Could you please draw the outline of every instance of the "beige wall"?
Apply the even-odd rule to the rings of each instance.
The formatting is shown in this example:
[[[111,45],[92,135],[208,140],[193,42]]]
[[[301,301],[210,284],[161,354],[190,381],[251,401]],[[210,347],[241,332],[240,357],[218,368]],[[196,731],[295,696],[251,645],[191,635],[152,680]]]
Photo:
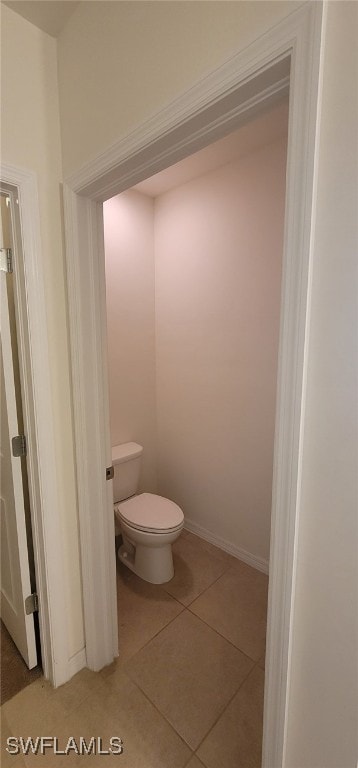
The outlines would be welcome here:
[[[2,125],[1,156],[4,161],[36,172],[39,192],[42,245],[45,265],[44,278],[49,339],[53,412],[56,432],[56,458],[61,521],[63,526],[67,601],[68,605],[69,649],[70,657],[83,647],[83,626],[75,484],[74,473],[67,330],[66,302],[61,220],[60,183],[62,176],[59,123],[56,47],[56,41],[7,8],[1,6],[2,26]]]
[[[271,495],[285,185],[286,143],[283,139],[189,182],[153,199],[132,189],[104,204],[110,411],[112,445],[134,439],[144,445],[142,489],[156,491],[158,474],[158,492],[175,500],[183,507],[186,519],[230,545],[267,563],[269,554]]]
[[[293,0],[285,1],[229,2],[225,0],[208,2],[176,1],[171,2],[151,1],[93,2],[80,4],[59,38],[59,76],[64,172],[65,177],[79,168],[175,97],[230,56],[302,4]]]
[[[327,4],[328,22],[324,68],[324,99],[321,131],[322,147],[319,170],[318,221],[314,250],[313,312],[310,325],[311,353],[308,370],[308,401],[304,455],[304,485],[301,503],[301,527],[297,558],[297,578],[287,768],[341,768],[352,765],[356,730],[351,718],[356,651],[351,632],[356,610],[348,603],[356,582],[355,532],[352,508],[356,500],[350,465],[356,455],[351,423],[356,407],[356,391],[349,383],[357,353],[352,322],[355,280],[350,256],[355,214],[352,194],[356,135],[352,130],[357,57],[355,38],[357,3],[333,2]],[[89,2],[80,4],[59,41],[59,72],[64,169],[66,174],[75,170],[148,116],[206,72],[295,9],[294,2],[120,3]],[[13,131],[8,137],[8,159],[39,170],[43,237],[49,263],[46,280],[50,323],[54,342],[52,354],[54,394],[57,404],[58,438],[63,480],[61,491],[68,499],[69,518],[73,521],[73,481],[70,471],[72,451],[69,435],[67,353],[63,299],[63,264],[59,244],[58,192],[49,177],[48,164],[57,166],[53,176],[60,179],[54,80],[54,43],[12,15],[7,27],[9,60],[13,62],[16,49],[18,65],[8,74],[9,87],[3,97]],[[77,567],[77,555],[72,552],[72,567]],[[72,543],[76,550],[75,530]],[[28,116],[32,117],[30,134]]]
[[[156,464],[156,401],[155,378],[155,328],[154,259],[154,200],[136,191],[130,190],[104,204],[104,226],[105,238],[109,390],[110,402],[110,422],[112,446],[133,440],[144,446],[140,489],[155,493],[157,489]]]
[[[158,413],[158,476],[160,493],[180,503],[187,519],[228,544],[267,563],[269,551],[273,451],[285,188],[286,144],[282,140],[187,183],[157,198],[155,204],[157,407]]]
[[[292,673],[290,695],[287,767],[299,768],[356,768],[358,752],[358,630],[358,514],[357,436],[358,418],[358,346],[357,342],[358,232],[357,202],[358,198],[358,49],[357,45],[358,3],[328,3],[318,177],[318,196],[314,256],[307,399],[303,461],[303,482],[297,564],[296,596],[294,610]]]
[[[343,171],[352,174],[356,149],[351,132],[356,63],[347,60],[355,55],[356,3],[332,2],[328,5],[328,26],[326,42],[324,110],[321,131],[323,143],[319,173],[318,220],[314,256],[313,312],[310,325],[311,353],[308,370],[308,404],[304,453],[304,487],[301,502],[301,527],[297,565],[297,589],[290,712],[287,768],[341,768],[352,765],[351,757],[356,734],[350,716],[355,654],[352,639],[353,610],[347,603],[356,583],[355,561],[351,558],[355,532],[349,510],[356,497],[347,477],[354,452],[351,425],[356,401],[347,379],[357,353],[351,321],[354,283],[351,263],[341,262],[350,247],[348,225],[352,228],[352,198],[346,195],[347,183],[339,183]],[[193,83],[196,79],[222,62],[230,53],[243,47],[297,7],[292,2],[114,3],[92,3],[82,3],[59,40],[59,69],[63,149],[65,173],[72,172]]]

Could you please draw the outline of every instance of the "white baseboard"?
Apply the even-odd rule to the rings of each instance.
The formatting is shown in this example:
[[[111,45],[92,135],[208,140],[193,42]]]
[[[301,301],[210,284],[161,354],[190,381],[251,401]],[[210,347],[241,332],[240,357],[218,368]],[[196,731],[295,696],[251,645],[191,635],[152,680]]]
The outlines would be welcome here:
[[[69,659],[69,663],[70,679],[79,671],[87,666],[86,649],[84,648],[79,651],[73,656]]]
[[[264,573],[268,574],[269,570],[269,564],[267,560],[256,556],[219,537],[203,527],[187,518],[185,518],[184,528],[189,531],[214,545],[233,556],[251,566]]]

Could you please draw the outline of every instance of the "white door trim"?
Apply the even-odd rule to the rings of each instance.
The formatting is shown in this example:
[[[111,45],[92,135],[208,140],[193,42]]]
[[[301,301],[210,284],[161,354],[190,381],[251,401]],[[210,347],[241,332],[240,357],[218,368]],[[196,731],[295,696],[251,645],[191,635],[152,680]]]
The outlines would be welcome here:
[[[55,445],[55,433],[51,399],[51,388],[44,286],[44,259],[41,246],[38,193],[36,175],[32,172],[2,162],[0,174],[2,186],[16,188],[18,197],[21,228],[21,244],[14,243],[14,260],[17,253],[23,255],[22,263],[15,263],[15,288],[21,380],[25,428],[28,450],[27,460],[37,592],[39,599],[39,619],[43,674],[56,687],[71,677],[69,662],[67,634],[67,609],[64,593],[64,569],[61,543],[62,535],[58,502]]]
[[[91,668],[96,669],[111,662],[117,650],[112,501],[110,483],[105,482],[105,466],[110,459],[108,396],[105,365],[106,355],[102,201],[169,165],[235,127],[264,100],[276,98],[287,85],[285,59],[290,56],[290,104],[284,256],[274,468],[263,758],[264,768],[280,767],[284,764],[291,643],[292,611],[295,580],[295,553],[299,516],[303,411],[305,402],[307,342],[310,302],[310,270],[315,197],[315,165],[317,154],[317,126],[319,107],[323,6],[319,2],[305,4],[157,114],[68,179],[64,189],[70,324],[80,527],[87,659]]]

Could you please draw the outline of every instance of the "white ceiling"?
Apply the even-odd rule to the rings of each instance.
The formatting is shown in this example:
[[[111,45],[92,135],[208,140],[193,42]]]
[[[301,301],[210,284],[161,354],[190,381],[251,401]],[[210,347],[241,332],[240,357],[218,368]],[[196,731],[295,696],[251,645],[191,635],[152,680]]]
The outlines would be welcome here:
[[[134,189],[151,197],[155,197],[224,165],[233,162],[255,150],[287,135],[288,127],[288,98],[284,101],[242,126],[234,132],[164,170],[136,185]]]
[[[7,6],[27,20],[42,30],[55,37],[60,33],[64,26],[79,4],[80,0],[2,0],[3,4]]]

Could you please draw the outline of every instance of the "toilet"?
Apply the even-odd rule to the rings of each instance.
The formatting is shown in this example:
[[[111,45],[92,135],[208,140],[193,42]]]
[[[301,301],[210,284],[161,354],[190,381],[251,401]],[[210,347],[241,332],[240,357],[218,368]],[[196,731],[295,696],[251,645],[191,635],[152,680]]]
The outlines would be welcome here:
[[[169,581],[174,575],[174,570],[171,544],[179,537],[184,524],[184,515],[179,506],[170,500],[155,494],[147,493],[136,494],[138,486],[143,447],[136,443],[131,442],[112,447],[112,462],[114,470],[113,491],[116,534],[122,533],[123,543],[118,550],[118,558],[126,566],[144,580],[154,584],[161,584]]]

